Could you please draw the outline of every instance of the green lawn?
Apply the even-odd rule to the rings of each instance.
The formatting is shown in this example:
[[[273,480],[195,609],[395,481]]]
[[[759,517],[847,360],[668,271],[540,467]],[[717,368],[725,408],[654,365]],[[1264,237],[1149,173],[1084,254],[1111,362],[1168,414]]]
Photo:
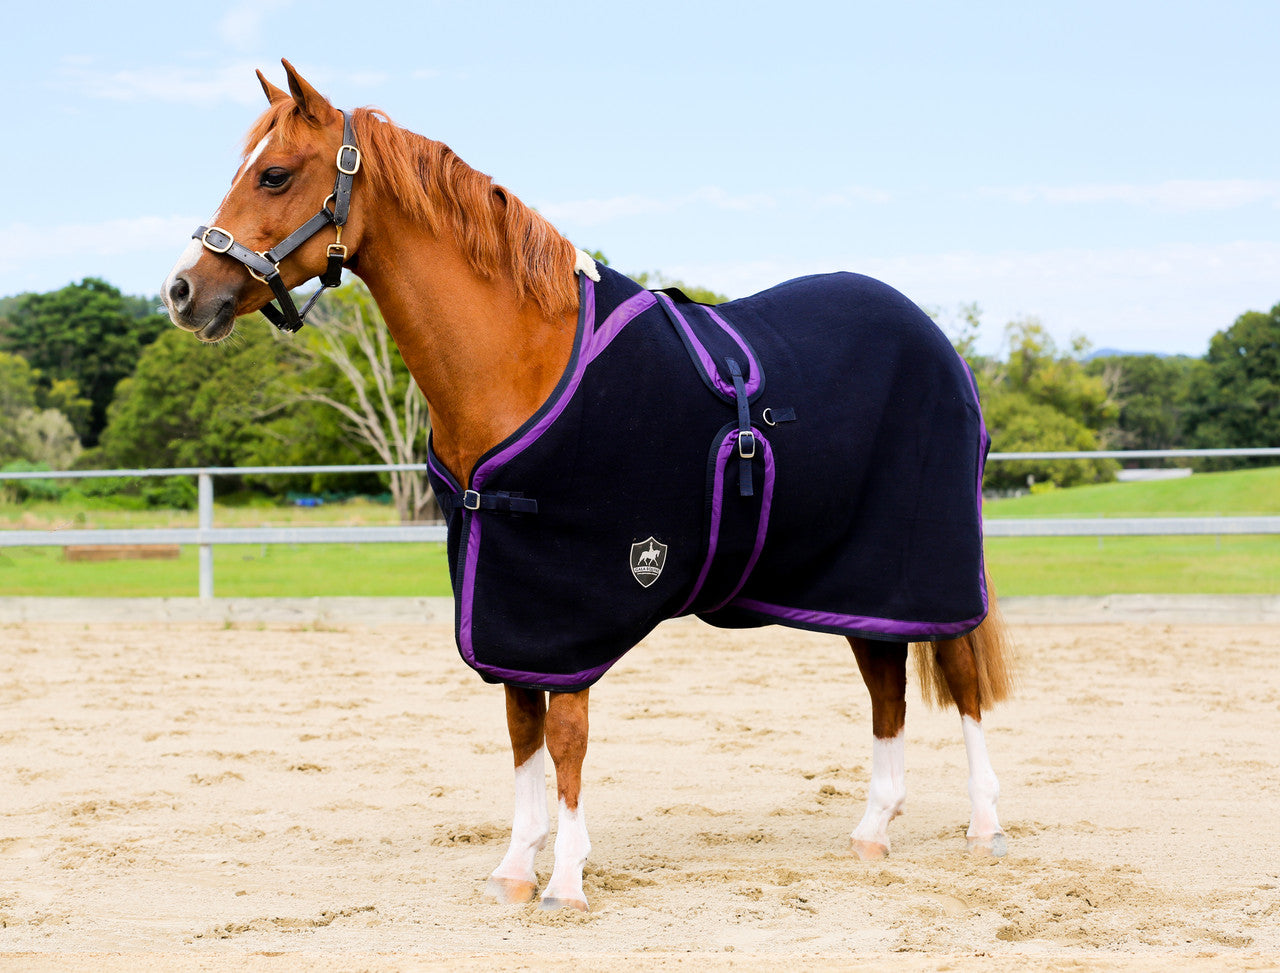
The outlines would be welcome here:
[[[987,543],[988,562],[1000,595],[1099,595],[1117,593],[1280,593],[1280,536],[992,538]],[[215,548],[215,593],[221,597],[341,596],[428,596],[449,594],[448,572],[443,544],[219,546]],[[1200,475],[1178,480],[1090,486],[986,503],[986,517],[1052,517],[1280,514],[1280,467]],[[0,549],[0,595],[115,596],[195,596],[198,586],[195,547],[185,547],[177,561],[65,562],[60,548]],[[69,509],[58,504],[0,505],[0,528],[194,526],[193,511],[127,511],[105,508]],[[217,526],[393,523],[395,513],[384,505],[357,501],[314,508],[270,506],[218,507],[214,519]]]
[[[1280,466],[1221,473],[1197,473],[1181,479],[1082,486],[1021,497],[985,502],[985,517],[1029,517],[1269,515],[1280,514]]]
[[[223,545],[214,547],[214,590],[218,597],[407,596],[435,596],[451,594],[444,544],[394,544]],[[184,545],[177,560],[142,561],[66,562],[60,547],[0,548],[0,596],[169,597],[195,597],[198,592],[197,548]]]

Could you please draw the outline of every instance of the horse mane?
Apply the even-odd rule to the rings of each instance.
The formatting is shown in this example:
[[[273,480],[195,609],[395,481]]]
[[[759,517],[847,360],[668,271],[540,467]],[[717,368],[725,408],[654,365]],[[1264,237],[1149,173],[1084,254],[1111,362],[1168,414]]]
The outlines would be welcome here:
[[[520,300],[531,299],[550,317],[575,311],[579,299],[574,271],[576,255],[574,246],[543,217],[489,177],[470,167],[446,145],[398,127],[380,109],[358,108],[351,115],[361,156],[361,173],[377,193],[395,200],[411,218],[423,222],[436,234],[453,233],[474,270],[486,278],[509,276]],[[245,137],[245,156],[270,132],[286,149],[304,144],[315,128],[288,99],[272,104]]]

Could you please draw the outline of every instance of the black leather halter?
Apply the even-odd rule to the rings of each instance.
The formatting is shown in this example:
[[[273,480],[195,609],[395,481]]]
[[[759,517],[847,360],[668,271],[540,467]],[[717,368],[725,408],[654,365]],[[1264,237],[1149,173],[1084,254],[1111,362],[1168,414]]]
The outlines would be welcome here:
[[[355,142],[350,113],[343,111],[344,126],[343,143],[336,156],[337,175],[333,193],[324,201],[319,212],[270,250],[258,253],[235,241],[231,233],[219,227],[198,226],[193,235],[207,250],[230,257],[244,265],[251,276],[269,286],[280,308],[269,302],[262,309],[262,313],[279,329],[293,334],[301,328],[307,315],[325,289],[339,286],[343,266],[347,259],[347,247],[341,243],[342,229],[348,218],[354,175],[360,170],[361,156]],[[336,226],[336,239],[328,248],[328,266],[319,277],[321,286],[299,312],[280,276],[278,264],[318,232],[330,225]]]

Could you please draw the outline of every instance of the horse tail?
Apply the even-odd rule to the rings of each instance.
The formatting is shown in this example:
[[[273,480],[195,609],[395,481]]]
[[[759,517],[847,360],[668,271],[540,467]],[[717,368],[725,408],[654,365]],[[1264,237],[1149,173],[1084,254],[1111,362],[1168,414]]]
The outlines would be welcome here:
[[[989,600],[987,616],[977,628],[958,639],[916,644],[913,651],[921,693],[925,702],[946,708],[955,702],[948,684],[938,663],[938,654],[952,647],[971,650],[976,670],[980,706],[984,709],[1011,696],[1016,686],[1015,662],[1016,658],[1015,646],[1010,632],[1000,612],[991,578],[987,573],[986,582]]]

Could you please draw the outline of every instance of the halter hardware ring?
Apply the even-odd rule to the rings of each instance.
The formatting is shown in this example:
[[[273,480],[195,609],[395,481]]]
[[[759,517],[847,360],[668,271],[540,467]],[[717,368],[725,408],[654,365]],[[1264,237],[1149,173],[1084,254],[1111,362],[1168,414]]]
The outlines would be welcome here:
[[[206,229],[200,239],[203,246],[213,252],[220,254],[227,254],[235,243],[234,236],[229,232],[219,227],[214,226]],[[219,247],[210,242],[209,237],[215,233],[221,234],[226,240],[225,246]]]
[[[336,160],[336,164],[339,172],[345,175],[354,175],[359,171],[361,164],[361,156],[359,148],[354,145],[344,143],[338,150]],[[354,153],[354,163],[349,167],[344,166],[344,153]]]
[[[260,282],[269,285],[270,282],[267,275],[260,274],[247,264],[245,264],[245,268],[251,277]],[[261,251],[257,254],[262,257],[275,268],[274,274],[278,274],[278,264],[274,263],[265,251]]]

